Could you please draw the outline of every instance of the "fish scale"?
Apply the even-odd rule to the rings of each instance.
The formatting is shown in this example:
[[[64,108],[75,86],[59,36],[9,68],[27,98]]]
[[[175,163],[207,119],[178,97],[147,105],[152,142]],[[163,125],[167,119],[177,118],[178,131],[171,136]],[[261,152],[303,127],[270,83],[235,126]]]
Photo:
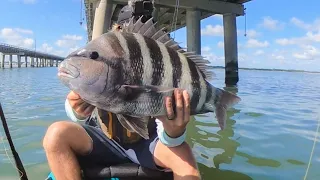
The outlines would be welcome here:
[[[151,22],[152,18],[145,23],[141,23],[141,18],[134,22],[131,18],[128,24],[124,24],[121,32],[112,30],[102,35],[89,43],[85,46],[72,53],[59,65],[59,78],[65,85],[78,94],[87,102],[99,108],[116,114],[118,121],[129,131],[138,133],[142,138],[149,139],[147,124],[151,117],[166,115],[166,110],[164,100],[167,96],[173,96],[174,88],[186,89],[190,97],[190,107],[191,115],[201,114],[211,112],[215,112],[220,127],[224,130],[226,122],[226,114],[227,108],[240,101],[239,97],[227,91],[214,87],[208,82],[215,74],[209,70],[213,68],[209,64],[210,62],[194,52],[185,51],[161,29],[157,30]],[[91,53],[100,55],[93,59]],[[65,69],[69,69],[71,73],[66,75]],[[79,76],[69,78],[75,74],[79,74]]]

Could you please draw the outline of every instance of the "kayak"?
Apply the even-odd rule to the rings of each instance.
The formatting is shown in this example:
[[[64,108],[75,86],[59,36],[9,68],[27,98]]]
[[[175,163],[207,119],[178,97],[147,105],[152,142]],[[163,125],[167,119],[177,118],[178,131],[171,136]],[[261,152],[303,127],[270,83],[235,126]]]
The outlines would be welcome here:
[[[52,172],[50,172],[48,176],[45,180],[56,180]],[[121,180],[118,178],[105,178],[105,180]]]
[[[173,174],[174,173],[170,172],[159,171],[143,167],[137,164],[133,163],[129,163],[127,164],[123,164],[114,166],[104,167],[90,167],[90,169],[84,169],[83,171],[83,175],[82,179],[85,180],[123,180],[128,179],[132,180],[137,179],[141,180],[139,179],[161,180],[159,179],[173,180]],[[53,173],[51,172],[50,172],[45,180],[56,180]]]

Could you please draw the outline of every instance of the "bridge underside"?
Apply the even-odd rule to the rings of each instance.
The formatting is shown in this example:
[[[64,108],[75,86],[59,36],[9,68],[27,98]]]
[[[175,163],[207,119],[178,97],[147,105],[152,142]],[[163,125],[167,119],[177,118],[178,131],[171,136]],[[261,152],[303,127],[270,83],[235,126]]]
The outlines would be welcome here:
[[[201,54],[201,20],[215,14],[223,15],[224,39],[225,69],[225,82],[227,86],[231,86],[236,85],[239,79],[238,74],[238,58],[237,35],[236,17],[244,15],[244,5],[242,4],[252,0],[177,0],[179,1],[171,0],[154,0],[154,4],[155,8],[153,14],[154,18],[156,19],[158,28],[162,28],[165,27],[165,31],[171,32],[186,26],[187,42],[187,50],[196,52],[197,54]],[[123,6],[128,5],[128,0],[84,0],[86,11],[88,38],[88,42],[98,37],[102,34],[107,32],[111,25],[118,19],[118,15]],[[178,13],[177,17],[176,26],[173,27],[174,13]]]
[[[171,32],[177,30],[186,26],[186,13],[187,9],[194,9],[200,11],[200,18],[201,20],[216,14],[220,14],[233,13],[237,15],[244,15],[244,8],[242,4],[252,0],[196,0],[180,0],[179,3],[178,16],[177,18],[176,29],[172,28],[172,23],[174,15],[176,4],[176,0],[155,0],[154,3],[157,13],[153,15],[157,20],[160,28],[165,27],[167,32]],[[92,40],[92,34],[94,22],[95,12],[97,5],[100,0],[85,0],[86,13],[88,36],[88,41]],[[112,8],[111,25],[117,21],[119,12],[124,6],[128,4],[128,0],[112,0]]]

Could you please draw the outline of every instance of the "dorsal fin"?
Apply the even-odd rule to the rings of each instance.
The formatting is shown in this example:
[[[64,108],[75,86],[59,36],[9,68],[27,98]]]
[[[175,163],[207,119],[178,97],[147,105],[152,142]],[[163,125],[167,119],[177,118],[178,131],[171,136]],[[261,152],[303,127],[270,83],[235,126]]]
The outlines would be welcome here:
[[[215,74],[211,71],[209,70],[213,68],[213,66],[208,65],[211,63],[202,56],[193,52],[188,51],[184,48],[180,47],[178,43],[171,38],[169,37],[168,33],[163,30],[166,28],[156,29],[155,24],[157,23],[153,23],[153,18],[148,19],[144,24],[141,20],[143,16],[141,16],[135,23],[134,20],[134,16],[130,19],[129,23],[125,23],[122,28],[123,32],[133,33],[137,33],[147,37],[153,39],[162,43],[166,46],[178,52],[179,53],[181,53],[196,64],[196,65],[203,74],[205,79],[210,80]]]

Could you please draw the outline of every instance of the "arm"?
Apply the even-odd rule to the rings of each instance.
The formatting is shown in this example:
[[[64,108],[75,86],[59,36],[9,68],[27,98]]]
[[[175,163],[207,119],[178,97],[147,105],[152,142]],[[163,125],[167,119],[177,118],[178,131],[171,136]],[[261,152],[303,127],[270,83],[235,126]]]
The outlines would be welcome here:
[[[180,145],[185,141],[186,133],[186,129],[183,134],[177,137],[173,138],[168,135],[165,130],[163,126],[163,123],[158,119],[156,119],[157,129],[157,133],[160,141],[165,145],[169,147],[175,147]]]

